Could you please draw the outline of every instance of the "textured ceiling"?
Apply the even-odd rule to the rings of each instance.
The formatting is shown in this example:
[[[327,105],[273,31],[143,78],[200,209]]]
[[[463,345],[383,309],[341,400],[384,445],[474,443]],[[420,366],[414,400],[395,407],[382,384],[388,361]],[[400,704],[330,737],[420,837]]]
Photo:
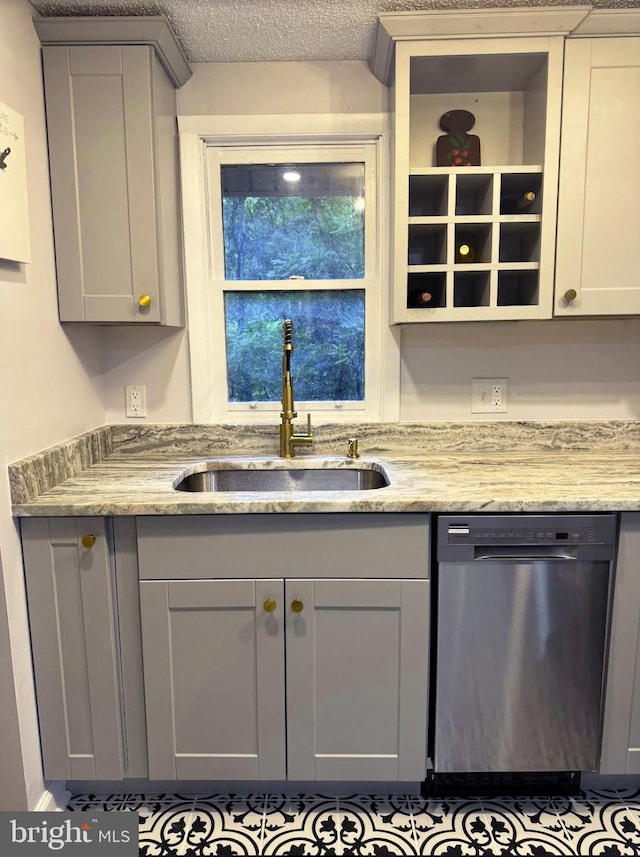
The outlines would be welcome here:
[[[504,6],[581,5],[581,0],[565,0],[561,2],[529,0],[464,0],[452,2],[445,0],[157,0],[153,3],[142,0],[110,0],[104,3],[93,0],[30,0],[42,16],[79,15],[165,15],[169,20],[190,62],[329,60],[371,60],[376,18],[379,12],[413,10],[497,7]],[[592,5],[600,7],[638,7],[640,0],[597,0]]]

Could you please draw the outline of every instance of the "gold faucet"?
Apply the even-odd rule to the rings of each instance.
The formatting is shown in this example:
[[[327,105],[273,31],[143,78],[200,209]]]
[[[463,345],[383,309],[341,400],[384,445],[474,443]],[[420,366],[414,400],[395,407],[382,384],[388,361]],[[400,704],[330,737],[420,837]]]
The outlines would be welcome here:
[[[310,413],[307,414],[307,427],[306,434],[295,434],[294,430],[293,421],[297,416],[294,406],[293,386],[290,369],[290,361],[293,350],[292,338],[293,334],[293,324],[289,318],[283,321],[283,332],[284,340],[282,362],[282,405],[280,431],[280,456],[286,458],[294,458],[296,446],[310,446],[313,442]]]

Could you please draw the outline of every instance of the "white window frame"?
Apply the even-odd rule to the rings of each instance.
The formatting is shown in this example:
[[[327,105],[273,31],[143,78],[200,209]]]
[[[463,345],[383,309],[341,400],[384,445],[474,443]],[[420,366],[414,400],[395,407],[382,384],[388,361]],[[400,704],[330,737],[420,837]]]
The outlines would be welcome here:
[[[195,422],[271,422],[281,407],[279,403],[228,403],[227,392],[223,291],[282,290],[284,284],[292,289],[291,281],[225,281],[223,272],[222,235],[219,202],[210,199],[211,173],[221,163],[263,163],[266,147],[294,161],[296,153],[306,160],[332,162],[351,158],[365,162],[365,203],[369,227],[365,232],[365,279],[301,281],[299,286],[309,290],[333,288],[363,289],[365,293],[365,399],[363,403],[296,402],[297,411],[319,412],[319,422],[395,421],[399,420],[399,332],[389,329],[387,285],[389,281],[388,227],[386,196],[389,170],[387,114],[232,116],[211,117],[179,116],[187,309],[192,382],[192,416]]]

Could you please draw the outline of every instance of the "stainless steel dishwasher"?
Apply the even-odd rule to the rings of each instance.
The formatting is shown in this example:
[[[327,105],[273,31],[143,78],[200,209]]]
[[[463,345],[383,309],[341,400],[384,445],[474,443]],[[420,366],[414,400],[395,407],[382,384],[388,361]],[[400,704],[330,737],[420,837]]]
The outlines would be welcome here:
[[[598,764],[601,727],[601,703],[609,608],[609,594],[616,533],[616,515],[504,516],[438,516],[437,637],[434,746],[434,772],[526,772],[594,771]]]

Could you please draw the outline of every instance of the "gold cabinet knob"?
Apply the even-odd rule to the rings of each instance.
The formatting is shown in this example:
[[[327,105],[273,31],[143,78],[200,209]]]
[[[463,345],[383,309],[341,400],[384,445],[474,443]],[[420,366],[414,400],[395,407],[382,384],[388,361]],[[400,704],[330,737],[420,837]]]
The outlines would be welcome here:
[[[91,534],[86,534],[82,536],[81,541],[84,548],[91,549],[95,545],[96,539],[95,535]]]
[[[273,613],[276,609],[277,605],[275,599],[269,597],[264,601],[263,605],[263,609],[268,613]]]
[[[577,291],[575,289],[571,288],[571,289],[566,290],[564,294],[564,298],[567,302],[571,302],[576,299],[577,295]]]
[[[291,604],[291,610],[295,613],[300,613],[303,611],[304,607],[303,601],[299,599],[294,599]]]
[[[148,294],[144,294],[139,297],[138,302],[140,308],[148,308],[151,304],[151,298]]]

